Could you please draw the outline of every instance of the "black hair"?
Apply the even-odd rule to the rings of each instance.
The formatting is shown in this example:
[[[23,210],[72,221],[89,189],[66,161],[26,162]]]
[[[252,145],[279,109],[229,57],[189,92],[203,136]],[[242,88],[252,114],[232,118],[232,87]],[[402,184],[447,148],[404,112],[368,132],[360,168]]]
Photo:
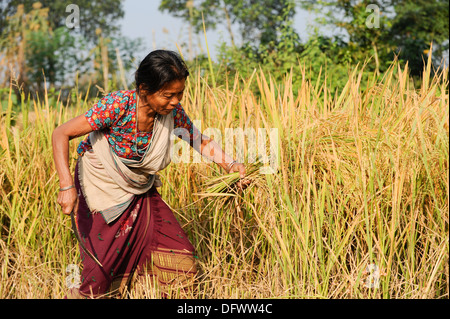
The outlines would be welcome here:
[[[138,95],[142,89],[152,94],[160,90],[166,84],[172,81],[186,79],[189,74],[188,68],[183,60],[176,52],[164,50],[156,50],[149,53],[141,62],[135,74],[135,80],[136,90]]]

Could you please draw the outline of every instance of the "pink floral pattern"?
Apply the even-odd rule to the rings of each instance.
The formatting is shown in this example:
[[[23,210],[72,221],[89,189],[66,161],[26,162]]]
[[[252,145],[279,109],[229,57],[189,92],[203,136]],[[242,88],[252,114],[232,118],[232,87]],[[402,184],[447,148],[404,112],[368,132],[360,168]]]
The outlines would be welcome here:
[[[140,132],[137,130],[136,117],[136,90],[123,90],[110,93],[102,98],[90,109],[84,114],[93,130],[103,130],[114,152],[120,157],[138,160],[141,158],[140,153],[148,147],[151,140],[152,132]],[[195,127],[181,105],[180,103],[173,111],[174,119],[174,129],[179,128],[184,128],[189,132],[191,145],[195,139],[199,137],[200,133]],[[81,156],[92,148],[88,135],[78,146],[77,153]]]

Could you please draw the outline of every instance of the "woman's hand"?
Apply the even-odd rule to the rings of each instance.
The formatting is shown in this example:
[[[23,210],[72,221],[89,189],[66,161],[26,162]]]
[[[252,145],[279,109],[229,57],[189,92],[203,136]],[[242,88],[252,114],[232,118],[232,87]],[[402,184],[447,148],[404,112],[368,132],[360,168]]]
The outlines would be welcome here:
[[[74,208],[76,208],[78,198],[76,188],[71,188],[71,189],[60,191],[58,195],[57,203],[61,206],[63,214],[67,215],[71,215],[70,214]]]
[[[77,196],[77,192],[74,187],[66,189],[68,185],[73,185],[73,179],[69,167],[69,140],[89,133],[93,130],[84,115],[82,114],[57,127],[53,132],[52,137],[53,154],[55,165],[60,181],[60,186],[64,188],[59,192],[57,202],[62,208],[64,214],[69,215],[74,208],[76,208]]]
[[[239,172],[241,180],[236,185],[242,190],[246,188],[250,184],[250,180],[245,180],[246,170],[245,166],[241,163],[234,161],[232,157],[226,154],[216,142],[212,139],[202,134],[201,135],[201,139],[200,148],[196,148],[199,153],[203,156],[216,163],[221,167],[228,173]],[[196,144],[198,143],[194,143],[194,148]]]
[[[241,163],[237,163],[237,162],[233,164],[229,170],[228,173],[239,172],[241,180],[237,183],[237,186],[242,190],[243,190],[250,184],[250,180],[245,180],[246,170],[245,166]]]

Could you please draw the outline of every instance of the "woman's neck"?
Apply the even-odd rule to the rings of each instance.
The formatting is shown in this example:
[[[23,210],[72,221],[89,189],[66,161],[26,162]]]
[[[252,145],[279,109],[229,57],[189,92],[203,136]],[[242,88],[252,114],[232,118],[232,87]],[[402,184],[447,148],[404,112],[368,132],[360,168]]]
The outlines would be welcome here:
[[[139,98],[138,99],[138,111],[140,111],[140,115],[153,118],[156,116],[156,111],[153,110],[148,103],[145,102],[145,99]]]
[[[143,99],[139,98],[138,99],[137,107],[136,122],[137,128],[139,132],[152,132],[153,128],[154,120],[157,113],[151,108],[149,104],[145,103]]]

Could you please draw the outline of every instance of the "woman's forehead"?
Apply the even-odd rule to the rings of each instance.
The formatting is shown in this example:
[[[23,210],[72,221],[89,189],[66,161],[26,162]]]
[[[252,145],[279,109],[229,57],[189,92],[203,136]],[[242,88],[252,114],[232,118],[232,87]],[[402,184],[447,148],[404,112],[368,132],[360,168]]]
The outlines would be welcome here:
[[[184,91],[185,87],[185,80],[183,79],[181,80],[176,80],[169,82],[162,87],[161,90],[162,92],[169,93],[175,93],[179,92]]]

